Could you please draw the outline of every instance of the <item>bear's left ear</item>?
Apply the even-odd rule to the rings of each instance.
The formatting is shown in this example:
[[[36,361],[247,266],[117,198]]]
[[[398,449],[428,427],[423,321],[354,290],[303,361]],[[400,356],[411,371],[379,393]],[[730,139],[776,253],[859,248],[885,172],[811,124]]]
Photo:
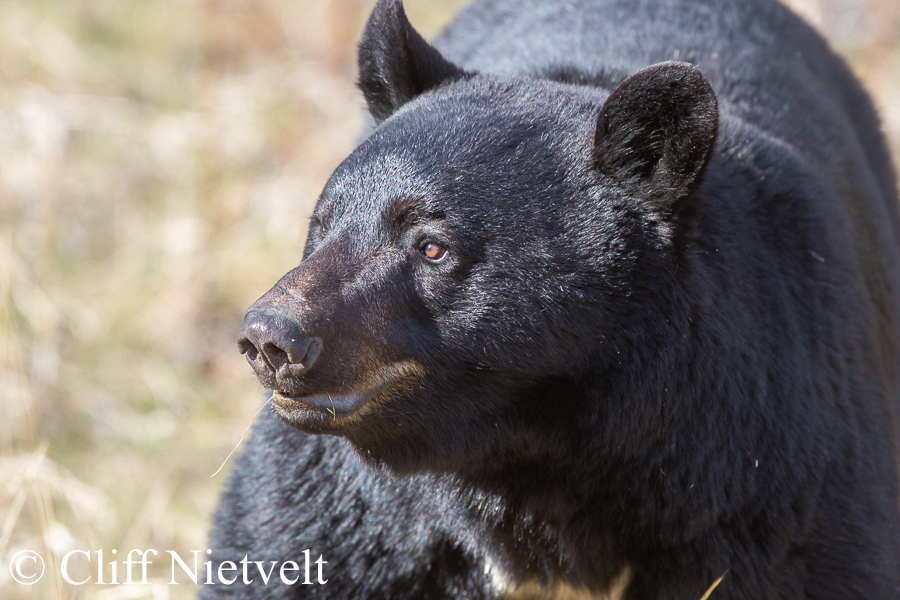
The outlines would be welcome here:
[[[406,16],[401,0],[379,0],[367,22],[358,45],[359,86],[366,100],[369,111],[378,124],[382,122],[408,101],[448,79],[463,75],[464,71],[447,60],[413,29]]]
[[[693,190],[710,158],[718,127],[718,104],[712,87],[696,67],[683,62],[664,62],[644,68],[625,80],[614,89],[601,109],[594,140],[596,166],[602,172],[629,186],[637,186],[637,191],[662,208],[667,208]]]

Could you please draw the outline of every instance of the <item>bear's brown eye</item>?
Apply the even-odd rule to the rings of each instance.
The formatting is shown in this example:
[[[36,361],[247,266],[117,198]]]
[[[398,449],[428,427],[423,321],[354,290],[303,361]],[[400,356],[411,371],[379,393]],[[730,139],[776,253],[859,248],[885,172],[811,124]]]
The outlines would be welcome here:
[[[423,254],[431,261],[439,261],[444,258],[447,252],[446,248],[434,242],[429,242],[423,245],[422,250]]]

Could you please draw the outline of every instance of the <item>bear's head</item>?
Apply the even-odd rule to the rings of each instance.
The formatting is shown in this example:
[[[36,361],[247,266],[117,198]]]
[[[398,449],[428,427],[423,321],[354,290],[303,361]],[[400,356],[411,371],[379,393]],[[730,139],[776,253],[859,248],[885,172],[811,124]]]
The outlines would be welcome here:
[[[665,319],[682,237],[690,234],[690,206],[716,137],[718,114],[713,90],[695,67],[682,63],[663,63],[640,70],[611,91],[535,78],[512,78],[466,72],[447,60],[410,26],[399,0],[379,0],[359,43],[360,86],[377,127],[335,171],[316,204],[302,261],[249,309],[237,343],[265,387],[273,390],[274,412],[284,421],[305,431],[345,436],[364,455],[401,471],[415,469],[458,470],[475,461],[530,460],[552,450],[602,410],[602,393],[652,353],[656,324]]]

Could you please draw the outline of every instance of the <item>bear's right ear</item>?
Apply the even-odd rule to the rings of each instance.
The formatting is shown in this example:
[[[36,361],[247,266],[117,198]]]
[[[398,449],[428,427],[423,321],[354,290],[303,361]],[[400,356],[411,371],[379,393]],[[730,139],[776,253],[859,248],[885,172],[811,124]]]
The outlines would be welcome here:
[[[358,45],[359,86],[366,100],[369,111],[377,123],[382,122],[403,105],[420,94],[439,85],[446,80],[464,75],[463,71],[447,60],[413,29],[406,16],[401,0],[379,0],[367,22]]]
[[[696,67],[682,62],[667,62],[646,67],[629,77],[614,89],[601,109],[594,140],[595,162],[600,171],[630,187],[660,208],[666,210],[694,189],[710,158],[718,127],[718,103],[712,87]]]

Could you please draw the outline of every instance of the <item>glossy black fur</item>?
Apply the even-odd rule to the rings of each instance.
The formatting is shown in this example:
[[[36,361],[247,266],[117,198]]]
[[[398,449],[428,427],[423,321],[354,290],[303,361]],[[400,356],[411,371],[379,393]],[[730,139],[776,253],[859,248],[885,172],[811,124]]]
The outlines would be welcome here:
[[[377,127],[334,173],[315,208],[303,261],[255,304],[242,329],[241,346],[263,383],[285,397],[272,417],[262,418],[238,460],[216,515],[211,542],[214,561],[297,559],[305,548],[327,560],[327,585],[204,585],[202,598],[494,598],[527,584],[548,597],[562,585],[600,595],[627,573],[624,598],[697,600],[724,573],[712,599],[900,599],[900,502],[897,455],[900,364],[900,234],[896,180],[871,102],[845,66],[813,31],[783,7],[767,0],[480,0],[465,10],[432,47],[412,30],[398,0],[377,3],[360,42],[360,86]],[[356,404],[351,394],[385,378],[390,365],[411,365],[370,399]],[[423,256],[427,241],[449,250],[438,263]]]

